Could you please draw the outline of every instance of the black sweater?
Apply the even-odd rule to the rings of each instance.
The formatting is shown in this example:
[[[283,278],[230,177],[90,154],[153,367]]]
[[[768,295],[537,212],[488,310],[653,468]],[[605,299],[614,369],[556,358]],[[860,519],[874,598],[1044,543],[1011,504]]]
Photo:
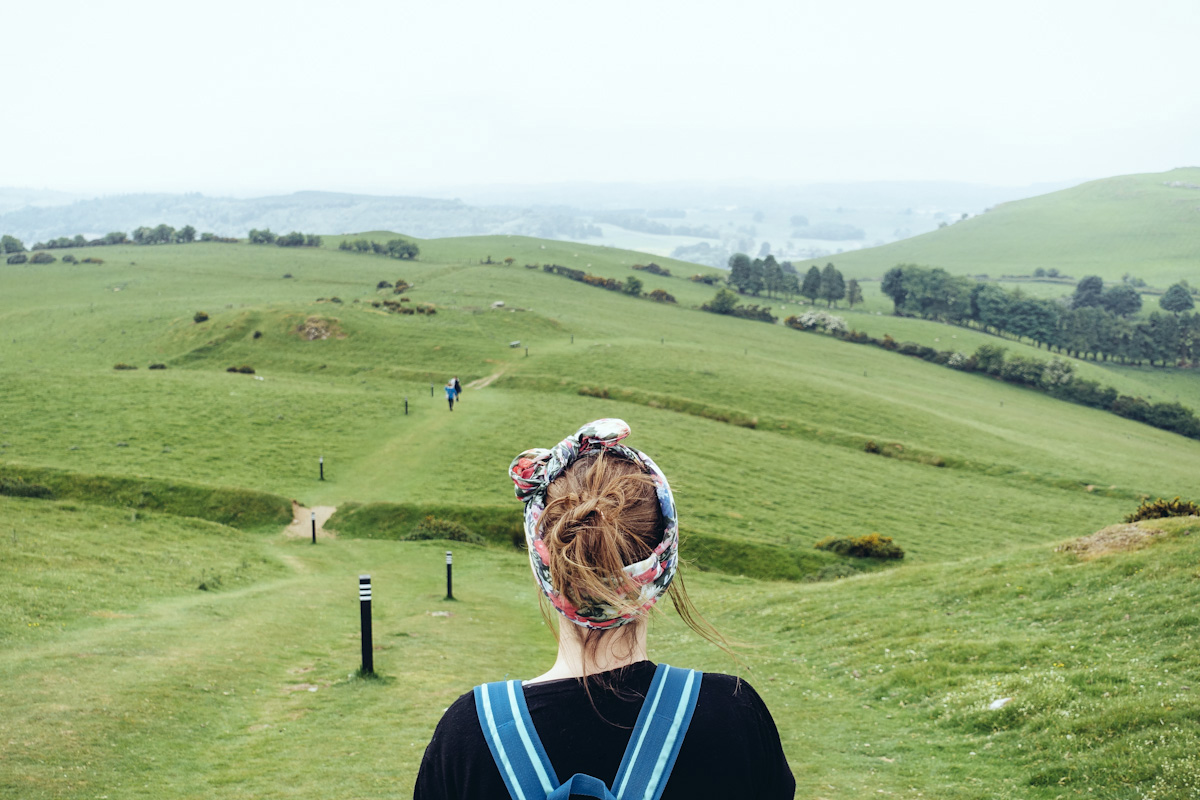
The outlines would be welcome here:
[[[794,798],[795,785],[773,719],[760,697],[748,683],[724,674],[704,674],[694,715],[661,800],[700,798]],[[522,689],[536,729],[561,783],[576,773],[590,774],[611,786],[655,671],[655,663],[643,661],[598,676],[611,688],[602,688],[594,678],[590,679],[591,701],[579,680],[567,679],[527,685]],[[479,724],[472,692],[461,695],[443,716],[425,752],[414,791],[414,800],[502,800],[509,796]]]

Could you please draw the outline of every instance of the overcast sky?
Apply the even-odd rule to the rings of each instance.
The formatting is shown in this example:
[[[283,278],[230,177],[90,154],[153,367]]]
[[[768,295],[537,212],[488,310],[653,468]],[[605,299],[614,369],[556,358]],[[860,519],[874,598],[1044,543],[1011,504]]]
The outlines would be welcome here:
[[[1200,20],[1199,0],[1010,0],[995,2],[745,0],[609,0],[605,3],[453,0],[387,1],[211,0],[202,3],[42,1],[4,4],[0,72],[7,110],[0,120],[0,185],[84,192],[185,191],[241,195],[314,189],[402,194],[454,185],[572,181],[767,180],[776,181],[947,180],[1007,184],[1092,178],[1200,164],[1200,104],[1194,51]]]

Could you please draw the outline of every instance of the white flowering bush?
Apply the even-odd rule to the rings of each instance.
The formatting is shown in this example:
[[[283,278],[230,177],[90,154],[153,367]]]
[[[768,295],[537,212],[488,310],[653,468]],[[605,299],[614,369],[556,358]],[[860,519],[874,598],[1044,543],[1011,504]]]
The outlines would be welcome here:
[[[947,360],[947,365],[956,369],[963,369],[967,367],[969,359],[969,357],[963,353],[955,351],[951,354]]]
[[[848,330],[844,319],[820,310],[811,310],[797,317],[792,317],[795,321],[793,327],[799,327],[806,330],[819,330],[834,334],[844,333]]]

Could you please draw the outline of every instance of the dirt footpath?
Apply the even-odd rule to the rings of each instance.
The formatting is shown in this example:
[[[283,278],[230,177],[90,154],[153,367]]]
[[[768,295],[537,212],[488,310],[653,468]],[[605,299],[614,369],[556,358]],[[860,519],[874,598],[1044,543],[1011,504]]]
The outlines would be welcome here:
[[[318,538],[331,538],[335,534],[324,532],[324,525],[336,510],[334,506],[316,506],[310,509],[292,501],[293,521],[285,530],[285,537],[290,538],[312,538],[312,525],[311,514],[315,512]]]

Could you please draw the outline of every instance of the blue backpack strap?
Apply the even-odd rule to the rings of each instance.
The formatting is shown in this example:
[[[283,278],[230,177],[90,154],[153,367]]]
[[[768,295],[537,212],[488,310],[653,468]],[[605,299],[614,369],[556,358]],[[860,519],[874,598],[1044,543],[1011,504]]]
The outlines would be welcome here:
[[[484,736],[506,786],[513,800],[542,800],[559,786],[559,782],[537,734],[528,711],[520,680],[485,684],[474,688],[474,694],[477,713]]]
[[[584,774],[575,774],[547,797],[546,800],[568,800],[572,797],[587,797],[599,800],[616,800],[609,789],[600,779]]]
[[[621,800],[658,800],[663,792],[694,712],[703,673],[659,664],[612,787],[613,794]]]

